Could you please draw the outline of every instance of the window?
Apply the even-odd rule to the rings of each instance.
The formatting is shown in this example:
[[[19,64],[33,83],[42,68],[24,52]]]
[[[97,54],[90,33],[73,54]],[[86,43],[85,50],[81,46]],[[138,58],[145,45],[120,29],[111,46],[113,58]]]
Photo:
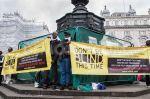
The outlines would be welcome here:
[[[119,22],[116,20],[115,23],[116,27],[117,26]]]
[[[122,46],[122,44],[115,39],[111,37],[107,36],[102,37],[104,38],[98,43],[101,45],[114,46]]]
[[[109,26],[109,21],[106,21],[106,26]]]
[[[115,30],[114,32],[110,32],[109,35],[113,37],[115,37]]]
[[[130,31],[125,31],[124,34],[126,36],[131,36]]]
[[[146,35],[146,31],[139,31],[139,35],[142,36]]]
[[[146,41],[146,39],[140,39],[141,44],[142,43],[145,43]]]
[[[135,20],[134,23],[134,25],[138,25],[137,22],[137,20]]]
[[[126,19],[124,22],[124,25],[128,25],[128,21]]]
[[[148,37],[146,36],[141,36],[140,38],[139,36],[139,41],[141,46],[145,46],[145,42],[147,41]]]
[[[120,25],[122,25],[122,21],[120,21]]]
[[[97,39],[94,37],[89,36],[89,43],[92,44],[97,44]]]
[[[149,21],[145,20],[144,21],[144,25],[147,25],[147,22]]]
[[[111,25],[113,26],[114,25],[114,21],[111,21]]]
[[[125,36],[123,39],[127,41],[132,42],[133,38],[130,36]]]
[[[143,21],[141,20],[140,20],[140,24],[141,26]]]

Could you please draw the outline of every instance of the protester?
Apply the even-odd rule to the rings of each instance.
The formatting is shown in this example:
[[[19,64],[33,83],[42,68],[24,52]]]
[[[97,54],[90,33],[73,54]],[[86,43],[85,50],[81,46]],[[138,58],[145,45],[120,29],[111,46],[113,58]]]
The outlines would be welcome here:
[[[61,86],[60,90],[64,90],[65,87],[69,89],[69,85],[71,84],[71,68],[70,55],[69,46],[71,39],[71,35],[67,32],[65,32],[64,35],[65,35],[65,39],[63,41],[63,47],[64,51],[62,55],[61,56],[60,64],[59,65],[61,78],[60,76],[60,82]]]
[[[39,88],[43,85],[41,83],[42,81],[41,82],[42,76],[41,71],[39,71],[35,73],[35,77],[34,86],[35,88]]]
[[[146,86],[149,87],[150,87],[150,75],[146,75],[145,78],[146,82]],[[146,42],[146,46],[150,47],[150,40],[147,40]],[[150,60],[149,58],[149,62],[150,64]]]
[[[54,80],[52,82],[53,84],[57,84],[58,82],[58,74],[57,70],[58,68],[57,63],[59,56],[58,54],[60,53],[57,51],[57,47],[60,42],[60,40],[58,36],[58,34],[59,33],[55,32],[52,34],[51,43],[51,48],[52,62],[52,66],[51,66]]]
[[[12,74],[11,77],[13,83],[15,83],[17,80],[17,74]],[[13,51],[13,48],[11,47],[9,47],[8,52],[9,53]]]
[[[0,87],[2,82],[3,76],[1,75],[3,63],[4,58],[2,54],[2,51],[0,51]]]
[[[58,75],[57,68],[58,70],[57,62],[59,57],[58,53],[59,54],[57,51],[57,47],[60,42],[60,40],[58,36],[58,33],[57,32],[53,32],[51,37],[49,38],[51,38],[50,41],[51,39],[50,44],[51,51],[52,61],[51,65],[52,64],[51,66],[52,76],[51,76],[53,79],[51,83],[51,84],[56,85],[58,84]],[[43,87],[44,89],[48,87],[49,85],[50,79],[49,74],[49,70],[45,71],[46,78],[45,76],[45,78]]]
[[[17,80],[17,74],[12,74],[11,77],[13,83],[15,83]],[[9,47],[8,52],[9,53],[13,51],[13,48],[11,47]]]
[[[12,75],[10,74],[6,74],[8,75],[4,75],[4,78],[5,84],[11,84],[12,82],[12,78],[11,80]],[[13,48],[11,47],[8,48],[8,53],[12,52],[13,50]]]

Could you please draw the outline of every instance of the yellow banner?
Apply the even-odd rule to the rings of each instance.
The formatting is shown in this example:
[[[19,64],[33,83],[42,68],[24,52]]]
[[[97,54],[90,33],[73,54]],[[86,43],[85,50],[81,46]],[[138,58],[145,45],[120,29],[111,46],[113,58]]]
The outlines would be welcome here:
[[[79,43],[72,42],[70,45],[70,49],[72,68],[72,72],[73,74],[86,75],[124,75],[139,74],[137,73],[144,74],[149,74],[150,72],[150,62],[149,64],[150,58],[150,48],[148,47],[114,47],[100,46],[91,44]]]
[[[32,72],[38,71],[49,70],[51,65],[51,61],[50,44],[50,39],[46,38],[48,39],[45,39],[25,48],[9,53],[5,55],[5,58],[3,66],[2,75],[11,74],[21,73]]]

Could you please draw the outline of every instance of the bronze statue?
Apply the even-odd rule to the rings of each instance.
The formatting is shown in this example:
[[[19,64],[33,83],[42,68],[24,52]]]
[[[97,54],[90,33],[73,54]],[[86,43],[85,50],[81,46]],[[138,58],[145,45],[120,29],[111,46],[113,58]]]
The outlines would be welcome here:
[[[89,3],[89,0],[71,0],[72,4],[76,6],[81,5],[85,6],[86,5]]]

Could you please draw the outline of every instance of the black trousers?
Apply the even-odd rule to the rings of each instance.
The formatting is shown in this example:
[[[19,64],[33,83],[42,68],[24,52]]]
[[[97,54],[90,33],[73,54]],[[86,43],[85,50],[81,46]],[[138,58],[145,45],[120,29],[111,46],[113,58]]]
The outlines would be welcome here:
[[[0,67],[0,85],[3,79],[3,76],[1,75],[2,69],[2,67]]]
[[[150,76],[148,75],[145,76],[146,84],[148,86],[150,86]]]
[[[58,76],[57,65],[57,61],[53,62],[55,63],[52,63],[51,69],[52,73],[52,77],[53,79],[51,83],[53,84],[57,84],[58,82]],[[44,85],[49,85],[50,84],[50,80],[49,75],[50,70],[49,70],[45,71]]]
[[[52,64],[52,68],[51,66],[53,77],[53,82],[52,80],[53,84],[57,84],[58,82],[58,73],[57,68],[58,70],[57,61],[56,61]]]

